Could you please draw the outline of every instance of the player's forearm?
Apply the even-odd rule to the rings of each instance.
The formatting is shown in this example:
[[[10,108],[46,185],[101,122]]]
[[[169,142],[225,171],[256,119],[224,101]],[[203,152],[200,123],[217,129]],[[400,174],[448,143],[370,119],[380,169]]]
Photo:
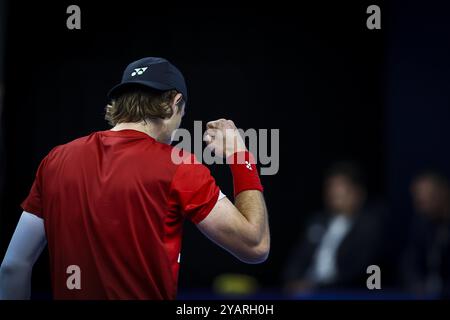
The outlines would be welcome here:
[[[233,178],[235,198],[235,206],[243,216],[245,222],[238,227],[241,240],[247,247],[247,251],[251,255],[255,255],[256,263],[266,260],[270,246],[270,242],[267,212],[263,194],[263,190],[255,163],[256,162],[252,154],[245,150],[233,153],[227,157],[227,163],[229,163]]]
[[[204,140],[207,144],[216,154],[223,155],[226,159],[226,163],[229,164],[233,178],[233,184],[235,199],[235,206],[239,212],[234,211],[237,216],[229,224],[231,225],[225,240],[218,243],[228,243],[224,246],[230,248],[230,251],[243,261],[250,263],[258,263],[263,261],[267,258],[270,246],[270,241],[267,211],[262,193],[263,189],[258,173],[254,156],[248,152],[243,139],[240,135],[233,121],[224,119],[208,122]]]
[[[249,255],[253,257],[255,264],[266,260],[270,249],[270,236],[268,220],[268,214],[263,195],[259,190],[247,190],[239,193],[236,197],[235,202],[235,206],[244,217],[247,222],[246,224],[240,226],[241,230],[239,232],[242,238],[242,242],[246,244],[248,249]]]
[[[21,300],[30,298],[31,286],[31,279],[32,267],[26,264],[22,264],[4,261],[0,268],[0,300]]]

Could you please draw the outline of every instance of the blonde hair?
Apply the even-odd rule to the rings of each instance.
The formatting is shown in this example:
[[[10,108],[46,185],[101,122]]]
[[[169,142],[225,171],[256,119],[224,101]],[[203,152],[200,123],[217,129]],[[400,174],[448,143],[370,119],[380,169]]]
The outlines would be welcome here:
[[[119,123],[130,122],[140,122],[153,119],[165,119],[170,118],[173,114],[172,104],[177,92],[176,90],[172,90],[161,92],[154,90],[139,88],[132,88],[122,93],[112,100],[110,104],[106,106],[105,120],[107,120],[109,124],[113,126]],[[181,112],[181,108],[178,108],[178,112]]]

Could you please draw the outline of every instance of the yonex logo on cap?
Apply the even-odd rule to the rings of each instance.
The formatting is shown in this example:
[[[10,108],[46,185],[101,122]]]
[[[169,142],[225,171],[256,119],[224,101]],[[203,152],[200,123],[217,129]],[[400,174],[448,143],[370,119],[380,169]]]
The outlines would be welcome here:
[[[132,72],[131,76],[133,76],[133,77],[137,75],[140,75],[144,73],[148,67],[142,67],[144,68],[139,68],[133,69],[136,71]]]
[[[120,93],[119,90],[130,83],[135,83],[138,79],[141,86],[158,90],[176,90],[183,95],[183,100],[187,102],[187,90],[184,78],[181,72],[173,65],[165,59],[156,57],[148,57],[133,62],[128,65],[122,75],[122,79],[120,83],[116,85],[109,91],[107,95],[109,99],[115,98]]]

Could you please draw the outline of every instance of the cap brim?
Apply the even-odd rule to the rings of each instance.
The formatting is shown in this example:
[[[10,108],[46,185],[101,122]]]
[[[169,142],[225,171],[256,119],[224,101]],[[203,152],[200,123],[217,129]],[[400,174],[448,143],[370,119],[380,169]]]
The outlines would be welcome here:
[[[130,81],[123,83],[118,84],[115,86],[108,92],[107,97],[110,99],[112,99],[120,93],[121,91],[134,86],[139,86],[152,89],[161,90],[169,90],[174,89],[173,87],[163,84],[155,82],[147,81],[141,81],[138,80],[134,81]]]

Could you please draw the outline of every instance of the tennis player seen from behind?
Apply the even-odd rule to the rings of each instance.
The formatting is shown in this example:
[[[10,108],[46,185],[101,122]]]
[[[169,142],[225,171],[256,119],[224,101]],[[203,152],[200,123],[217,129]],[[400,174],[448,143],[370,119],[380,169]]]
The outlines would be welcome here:
[[[174,148],[170,146],[172,133],[178,128],[184,114],[188,94],[182,73],[165,59],[149,57],[133,62],[125,70],[121,82],[109,92],[111,102],[106,111],[106,118],[114,127],[110,130],[96,132],[55,148],[42,160],[29,195],[22,203],[23,211],[0,268],[0,299],[30,299],[32,267],[47,243],[49,251],[53,295],[55,299],[176,299],[183,222],[187,219],[192,221],[208,238],[246,263],[261,263],[267,259],[270,243],[267,211],[258,174],[254,161],[232,121],[222,119],[208,123],[204,139],[208,147],[231,162],[242,156],[251,164],[241,162],[229,164],[233,176],[235,204],[222,194],[207,168],[188,153],[183,154],[184,163],[178,164],[173,161],[171,155]],[[72,282],[74,274],[80,277]]]

